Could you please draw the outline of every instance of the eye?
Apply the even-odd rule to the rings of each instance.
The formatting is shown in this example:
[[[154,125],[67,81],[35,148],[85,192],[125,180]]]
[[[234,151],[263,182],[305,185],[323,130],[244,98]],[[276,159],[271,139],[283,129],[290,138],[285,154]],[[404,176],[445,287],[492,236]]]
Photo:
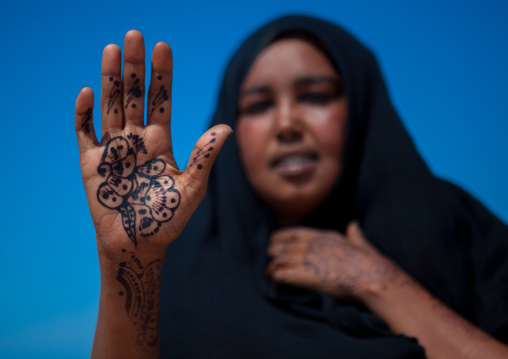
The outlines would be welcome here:
[[[308,92],[299,96],[298,99],[301,102],[308,103],[312,105],[322,105],[326,104],[330,102],[336,98],[336,95],[323,92]]]
[[[246,115],[255,115],[260,114],[264,112],[273,106],[273,101],[269,100],[263,100],[251,104],[245,107],[241,112]]]

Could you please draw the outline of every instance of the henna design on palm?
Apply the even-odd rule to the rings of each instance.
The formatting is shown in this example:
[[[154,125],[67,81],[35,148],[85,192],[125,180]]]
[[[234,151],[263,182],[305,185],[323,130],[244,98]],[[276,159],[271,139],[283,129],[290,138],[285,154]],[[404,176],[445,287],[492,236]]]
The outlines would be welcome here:
[[[171,220],[180,202],[180,192],[174,188],[174,178],[163,174],[166,168],[166,162],[159,158],[152,159],[137,167],[137,153],[147,153],[143,139],[137,135],[130,134],[125,137],[119,136],[112,139],[107,143],[101,162],[97,170],[100,176],[107,178],[99,187],[97,191],[97,198],[102,205],[108,208],[118,210],[122,216],[122,222],[127,234],[137,248],[138,237],[150,237],[157,233],[164,222]]]

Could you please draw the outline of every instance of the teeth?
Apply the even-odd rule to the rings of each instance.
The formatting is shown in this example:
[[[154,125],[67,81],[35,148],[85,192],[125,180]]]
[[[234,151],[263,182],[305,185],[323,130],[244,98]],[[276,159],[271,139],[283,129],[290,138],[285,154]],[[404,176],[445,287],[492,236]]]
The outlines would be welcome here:
[[[273,168],[279,175],[292,177],[305,175],[313,172],[318,161],[318,157],[316,154],[308,152],[296,152],[288,153],[277,158],[277,160],[272,164]]]
[[[291,166],[301,165],[309,161],[309,158],[296,155],[292,155],[282,159],[278,164],[279,165],[283,165],[288,166],[293,165]]]
[[[294,154],[295,155],[290,155],[279,160],[275,165],[275,167],[280,168],[284,168],[287,170],[297,170],[310,163],[314,161],[316,159],[313,157],[309,157],[308,155],[304,155]]]

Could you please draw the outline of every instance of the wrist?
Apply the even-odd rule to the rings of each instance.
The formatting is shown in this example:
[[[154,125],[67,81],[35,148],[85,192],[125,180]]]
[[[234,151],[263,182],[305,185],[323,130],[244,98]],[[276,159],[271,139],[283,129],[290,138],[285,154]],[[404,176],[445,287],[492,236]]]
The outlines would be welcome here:
[[[383,318],[384,318],[387,312],[398,312],[400,308],[406,305],[410,302],[417,299],[422,296],[422,292],[423,288],[413,278],[403,271],[400,267],[396,266],[396,270],[390,280],[385,281],[382,285],[371,287],[369,291],[365,293],[362,303],[374,313]]]
[[[383,263],[378,266],[370,280],[358,293],[358,299],[365,305],[370,308],[383,301],[391,301],[396,293],[395,294],[396,289],[409,283],[412,279],[396,264],[391,260],[385,257]]]
[[[129,248],[129,245],[125,246],[126,248],[111,247],[97,244],[102,287],[107,286],[112,282],[118,283],[117,279],[120,272],[130,268],[135,272],[138,277],[149,266],[151,271],[159,271],[157,278],[159,276],[165,256],[166,250],[154,250],[140,245],[136,248]]]
[[[147,239],[139,242],[136,246],[130,241],[123,237],[121,238],[116,238],[109,236],[103,236],[97,235],[96,238],[99,261],[112,262],[116,262],[124,260],[124,259],[127,254],[134,253],[137,257],[146,261],[150,261],[156,259],[164,259],[168,244],[152,243]]]

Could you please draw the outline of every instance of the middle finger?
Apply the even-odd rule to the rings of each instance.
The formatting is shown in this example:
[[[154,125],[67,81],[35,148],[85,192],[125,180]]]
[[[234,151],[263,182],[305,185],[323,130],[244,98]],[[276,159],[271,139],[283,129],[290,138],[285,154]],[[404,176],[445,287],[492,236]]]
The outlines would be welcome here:
[[[139,31],[131,30],[125,35],[124,46],[123,90],[123,105],[126,125],[131,125],[142,126],[144,123],[144,105],[145,83],[145,53],[144,40],[142,35]]]

